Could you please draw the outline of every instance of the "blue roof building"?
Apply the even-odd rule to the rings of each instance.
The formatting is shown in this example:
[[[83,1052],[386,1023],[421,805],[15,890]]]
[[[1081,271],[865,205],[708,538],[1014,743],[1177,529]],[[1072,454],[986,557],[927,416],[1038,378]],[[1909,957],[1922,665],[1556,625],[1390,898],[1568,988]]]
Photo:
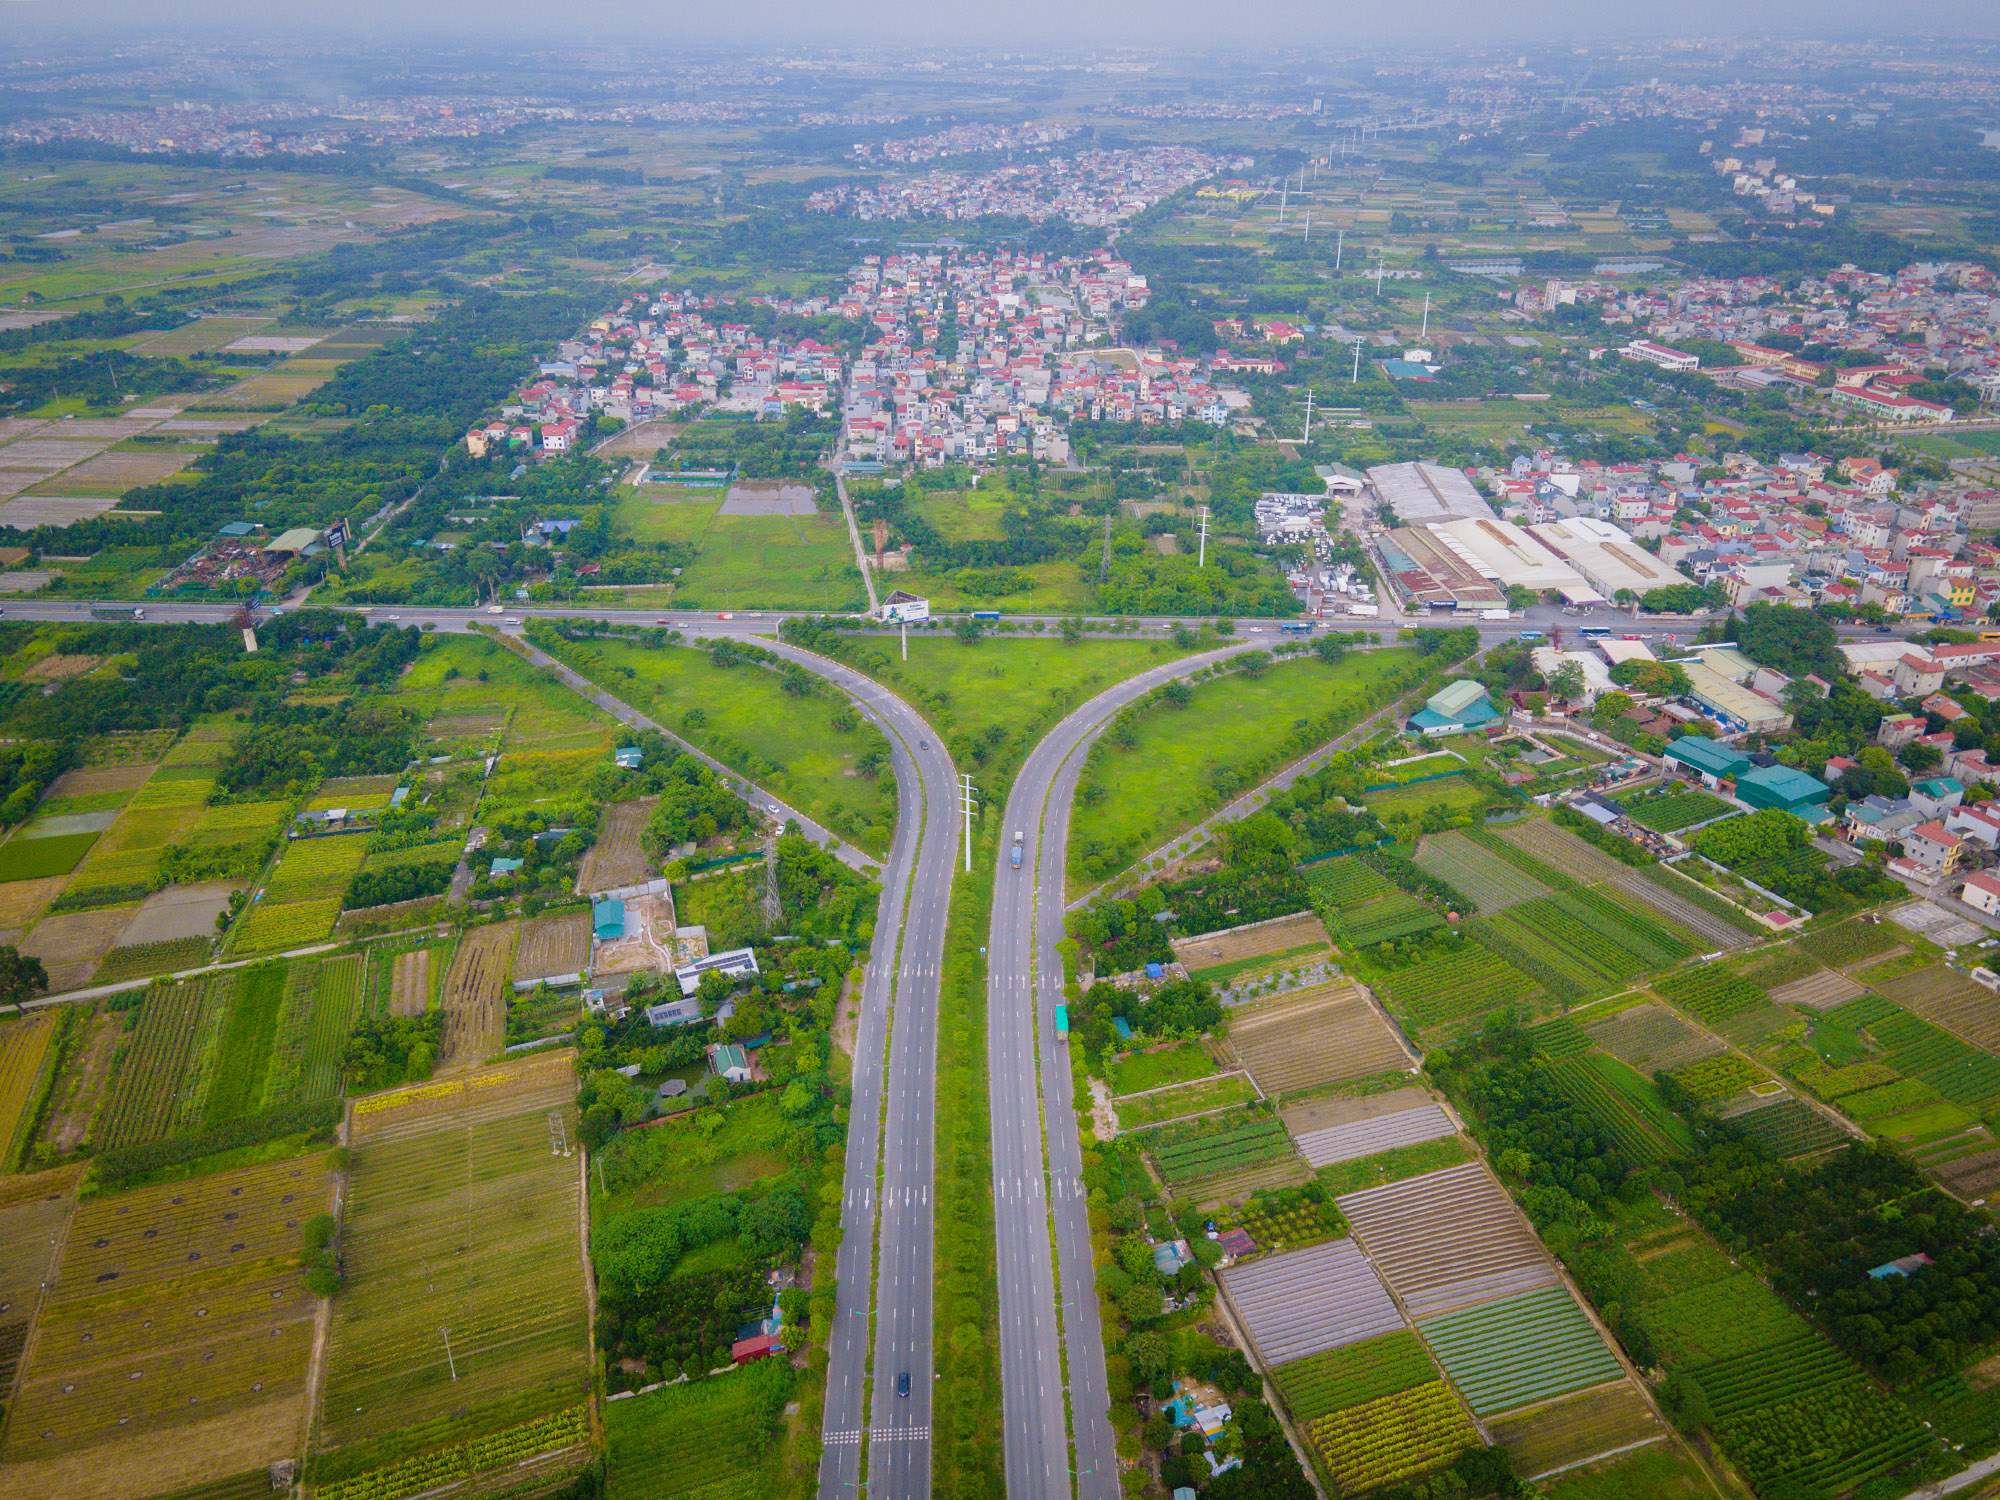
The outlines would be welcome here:
[[[511,877],[523,867],[524,861],[519,858],[500,857],[493,860],[490,870],[491,879],[499,879]]]
[[[1441,734],[1449,735],[1483,727],[1500,719],[1500,713],[1493,704],[1483,684],[1468,678],[1449,683],[1431,696],[1425,707],[1410,719],[1409,728],[1424,735]]]
[[[625,906],[622,900],[607,898],[593,902],[593,937],[600,942],[617,941],[625,936]]]

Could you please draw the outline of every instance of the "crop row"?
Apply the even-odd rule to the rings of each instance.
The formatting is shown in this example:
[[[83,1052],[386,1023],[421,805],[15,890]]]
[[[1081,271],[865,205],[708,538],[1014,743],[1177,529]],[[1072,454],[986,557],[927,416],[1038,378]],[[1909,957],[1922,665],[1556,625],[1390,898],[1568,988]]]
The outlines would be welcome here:
[[[1655,918],[1623,905],[1596,889],[1579,889],[1556,897],[1557,905],[1576,920],[1630,951],[1645,967],[1665,967],[1697,952],[1697,946]]]
[[[1482,827],[1465,830],[1465,835],[1468,840],[1509,863],[1524,874],[1555,891],[1570,889],[1579,883],[1565,872],[1539,859],[1528,851],[1502,838],[1491,830]]]
[[[1635,824],[1656,832],[1671,833],[1720,816],[1731,810],[1731,805],[1704,792],[1692,791],[1648,800],[1628,809],[1627,815]]]
[[[366,857],[366,839],[352,836],[333,836],[294,841],[286,848],[280,861],[270,876],[265,889],[265,900],[281,902],[304,899],[330,891],[342,890]]]
[[[307,1039],[298,1097],[305,1101],[335,1097],[339,1093],[341,1062],[359,994],[361,956],[352,954],[328,960],[319,967],[317,990],[312,1009],[311,1028]]]
[[[1768,1080],[1764,1071],[1736,1053],[1723,1053],[1682,1066],[1673,1076],[1688,1092],[1701,1099],[1727,1098],[1753,1085]]]
[[[1940,1095],[1929,1083],[1917,1078],[1900,1078],[1892,1083],[1849,1095],[1840,1101],[1840,1109],[1857,1120],[1868,1120],[1894,1114],[1936,1101]]]
[[[1457,952],[1438,957],[1428,957],[1388,972],[1374,984],[1403,1018],[1419,1029],[1486,1014],[1536,995],[1538,985],[1491,950],[1475,944],[1466,944]]]
[[[1393,940],[1442,925],[1443,920],[1428,904],[1399,891],[1393,892],[1362,907],[1345,909],[1338,919],[1341,935],[1351,944],[1366,945]]]
[[[1758,986],[1737,976],[1712,968],[1671,977],[1657,986],[1659,992],[1681,1008],[1705,1023],[1714,1024],[1766,1003],[1769,996]]]
[[[1592,1045],[1590,1039],[1568,1017],[1563,1016],[1534,1027],[1528,1033],[1536,1050],[1546,1057],[1557,1059],[1579,1055],[1588,1051]]]
[[[267,899],[258,903],[238,931],[231,951],[238,956],[248,956],[316,943],[326,938],[331,932],[340,910],[340,897],[317,900],[302,900],[273,904]]]
[[[1610,1138],[1632,1167],[1644,1167],[1664,1160],[1670,1154],[1664,1143],[1645,1130],[1624,1108],[1605,1080],[1582,1058],[1567,1058],[1550,1063],[1550,1075],[1563,1096],[1590,1117]]]
[[[1426,1321],[1418,1329],[1475,1414],[1484,1417],[1618,1378],[1622,1368],[1606,1342],[1566,1288],[1556,1285]]]
[[[167,1136],[198,1112],[200,1100],[187,1100],[183,1090],[194,1056],[210,1029],[207,1022],[227,1005],[233,975],[151,987],[141,1005],[137,1034],[121,1061],[110,1104],[96,1135],[100,1148],[130,1145]]]
[[[1436,1380],[1437,1372],[1420,1341],[1408,1331],[1390,1333],[1283,1365],[1273,1372],[1273,1379],[1297,1421],[1308,1426],[1319,1418],[1342,1409],[1388,1397]]]
[[[264,1101],[267,1107],[289,1104],[299,1097],[298,1090],[308,1032],[311,1022],[313,998],[318,985],[319,964],[311,959],[291,962],[287,975],[283,1003],[272,1047]]]
[[[576,1407],[493,1433],[415,1455],[391,1465],[316,1488],[316,1500],[395,1500],[454,1481],[518,1463],[522,1459],[587,1441],[589,1434],[583,1407]]]
[[[1474,940],[1539,984],[1555,1000],[1568,1003],[1604,989],[1601,978],[1594,970],[1541,940],[1535,921],[1522,915],[1538,903],[1530,903],[1492,917],[1476,917],[1466,926]]]
[[[1717,1421],[1717,1430],[1730,1454],[1759,1488],[1785,1478],[1803,1487],[1831,1492],[1893,1467],[1927,1446],[1932,1440],[1910,1409],[1866,1382],[1860,1379],[1827,1385]]]
[[[1859,1371],[1848,1359],[1815,1332],[1803,1331],[1775,1345],[1701,1367],[1690,1372],[1707,1395],[1715,1416],[1726,1418],[1810,1392],[1862,1379]]]
[[[1333,859],[1315,868],[1307,878],[1308,887],[1316,904],[1341,910],[1360,905],[1394,891],[1395,887],[1381,874],[1358,859]]]
[[[1425,1473],[1449,1463],[1463,1448],[1480,1445],[1480,1439],[1448,1386],[1441,1380],[1326,1415],[1310,1425],[1310,1438],[1339,1494],[1351,1494]]]
[[[1683,1152],[1692,1152],[1695,1145],[1693,1134],[1685,1122],[1668,1108],[1655,1082],[1618,1058],[1599,1053],[1587,1057],[1588,1064],[1604,1078],[1611,1088],[1640,1119],[1668,1142],[1670,1147]]]
[[[1868,1030],[1892,1049],[1887,1062],[1908,1077],[1920,1078],[1947,1099],[1963,1104],[1973,1104],[2000,1094],[2000,1059],[1974,1048],[1958,1038],[1912,1016],[1905,1015],[1886,1019]]]
[[[1835,1100],[1896,1081],[1899,1076],[1895,1070],[1882,1063],[1866,1061],[1835,1068],[1816,1061],[1791,1069],[1792,1075],[1822,1099]]]
[[[1879,995],[1867,993],[1836,1005],[1825,1012],[1826,1016],[1848,1027],[1873,1029],[1877,1024],[1902,1013],[1899,1006]]]

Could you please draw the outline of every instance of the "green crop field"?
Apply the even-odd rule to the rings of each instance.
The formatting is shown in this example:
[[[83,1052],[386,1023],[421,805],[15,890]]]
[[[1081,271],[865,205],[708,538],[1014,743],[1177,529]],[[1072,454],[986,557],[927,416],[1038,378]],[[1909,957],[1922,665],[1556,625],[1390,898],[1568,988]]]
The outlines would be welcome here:
[[[1805,934],[1797,940],[1796,946],[1829,967],[1844,967],[1896,945],[1899,940],[1898,930],[1891,925],[1879,922],[1864,922],[1857,918],[1838,925]]]
[[[1170,1120],[1245,1103],[1257,1096],[1248,1078],[1239,1072],[1200,1080],[1140,1097],[1130,1097],[1119,1100],[1115,1107],[1121,1131],[1138,1130]]]
[[[1737,1054],[1724,1053],[1685,1065],[1674,1073],[1675,1080],[1697,1098],[1707,1099],[1727,1098],[1769,1078],[1764,1071]]]
[[[531,1460],[572,1448],[580,1459],[589,1452],[590,1430],[585,1407],[577,1406],[444,1446],[428,1449],[383,1467],[314,1487],[315,1500],[399,1500],[496,1471],[512,1471]],[[538,1476],[549,1476],[549,1468],[537,1464]]]
[[[551,1412],[571,1404],[589,1372],[578,1217],[578,1160],[552,1150],[553,1115],[571,1144],[577,1139],[571,1054],[564,1051],[360,1100],[352,1108],[352,1167],[342,1237],[346,1282],[334,1304],[321,1417],[321,1444],[328,1448],[541,1391]],[[449,1359],[440,1328],[451,1329]]]
[[[1318,1418],[1347,1407],[1389,1397],[1437,1379],[1437,1371],[1420,1340],[1411,1332],[1394,1332],[1296,1361],[1273,1370],[1272,1379],[1298,1423],[1308,1427]]]
[[[235,931],[229,950],[234,957],[250,957],[320,943],[331,935],[341,907],[339,895],[329,898],[275,903],[267,899],[258,903]]]
[[[348,835],[295,840],[288,845],[264,885],[264,902],[278,904],[322,897],[330,892],[339,893],[367,858],[367,839]]]
[[[1273,727],[1333,715],[1342,727],[1360,721],[1386,694],[1389,678],[1414,660],[1414,652],[1399,649],[1353,653],[1337,668],[1312,657],[1287,659],[1254,679],[1239,672],[1197,685],[1186,708],[1161,707],[1141,715],[1130,749],[1121,748],[1107,735],[1093,750],[1083,778],[1111,792],[1093,805],[1077,805],[1069,848],[1069,879],[1079,884],[1107,876],[1196,821],[1281,764],[1272,751]]]
[[[1446,833],[1425,837],[1414,862],[1467,898],[1471,910],[1492,911],[1551,894],[1551,888],[1527,874],[1510,861],[1460,833]]]
[[[1419,1331],[1477,1416],[1486,1417],[1619,1377],[1623,1367],[1566,1288],[1557,1285],[1418,1324]]]
[[[801,810],[871,853],[884,854],[895,813],[894,781],[885,764],[876,774],[860,774],[860,761],[886,743],[879,730],[863,721],[844,731],[834,721],[849,711],[844,695],[789,696],[779,675],[751,663],[723,669],[705,652],[678,646],[651,647],[608,636],[591,640],[586,651],[564,649],[565,660],[601,686],[739,772],[796,803]]]
[[[1627,815],[1640,826],[1657,832],[1674,833],[1697,824],[1721,817],[1736,810],[1732,804],[1703,791],[1684,791],[1661,797],[1649,798],[1630,807]]]
[[[1800,1100],[1789,1098],[1733,1117],[1732,1124],[1775,1157],[1783,1158],[1804,1155],[1846,1142],[1850,1139],[1840,1128]]]
[[[262,1100],[282,1005],[286,994],[286,970],[283,964],[263,964],[238,973],[232,1005],[222,1035],[214,1079],[206,1099],[202,1121],[204,1127],[214,1127],[254,1111]]]
[[[100,837],[96,832],[82,832],[34,838],[15,837],[0,845],[0,882],[44,878],[70,873]]]
[[[1236,1118],[1225,1116],[1160,1131],[1157,1135],[1141,1138],[1163,1179],[1170,1184],[1190,1183],[1290,1155],[1293,1147],[1282,1122],[1269,1117],[1242,1123]]]
[[[1452,1135],[1392,1148],[1369,1156],[1336,1163],[1319,1169],[1315,1177],[1330,1198],[1419,1176],[1460,1164],[1472,1156],[1462,1136]]]
[[[1487,948],[1468,941],[1456,953],[1428,956],[1370,977],[1370,984],[1407,1026],[1419,1032],[1485,1016],[1495,1010],[1528,1002],[1539,995],[1541,986]]]
[[[1572,1000],[1598,994],[1649,969],[1671,965],[1697,950],[1694,944],[1652,918],[1625,907],[1595,889],[1576,888],[1475,919],[1468,927],[1477,939],[1558,998]]]
[[[497,642],[479,635],[427,636],[424,651],[397,685],[397,701],[421,715],[431,726],[430,734],[476,723],[491,727],[466,736],[478,742],[503,729],[507,748],[532,749],[549,742],[596,735],[599,748],[608,741],[614,722],[609,714]]]
[[[1606,1078],[1592,1064],[1596,1058],[1575,1056],[1550,1063],[1550,1077],[1563,1096],[1589,1116],[1619,1150],[1629,1164],[1638,1168],[1655,1164],[1673,1153],[1667,1142],[1641,1122],[1625,1106]]]
[[[1440,1380],[1328,1414],[1309,1424],[1308,1439],[1339,1494],[1358,1494],[1391,1482],[1412,1478],[1449,1463],[1465,1447],[1480,1445],[1480,1439],[1448,1386]]]
[[[235,991],[237,975],[228,973],[151,987],[142,1001],[136,1033],[126,1046],[110,1090],[109,1102],[95,1132],[100,1148],[133,1145],[166,1137],[198,1124],[202,1116],[212,1060]]]
[[[786,1360],[769,1358],[718,1377],[606,1403],[604,1411],[606,1446],[606,1495],[613,1500],[708,1500],[712,1497],[766,1495],[776,1446],[774,1441],[795,1375]]]
[[[1908,1078],[1922,1080],[1944,1098],[1968,1106],[2000,1095],[2000,1059],[1904,1011],[1899,1013],[1863,1023],[1870,1035],[1890,1050],[1886,1062]]]
[[[1669,978],[1656,986],[1657,991],[1688,1014],[1711,1026],[1768,1002],[1768,997],[1757,985],[1713,966]]]
[[[1737,1268],[1709,1241],[1702,1239],[1644,1261],[1639,1289],[1634,1297],[1637,1317],[1663,1357],[1672,1365],[1726,1358],[1768,1347],[1802,1331],[1807,1325],[1752,1273]]]
[[[1544,1056],[1553,1059],[1561,1059],[1579,1055],[1589,1051],[1592,1044],[1589,1036],[1579,1029],[1572,1020],[1565,1016],[1553,1019],[1531,1028],[1528,1033],[1536,1050]]]

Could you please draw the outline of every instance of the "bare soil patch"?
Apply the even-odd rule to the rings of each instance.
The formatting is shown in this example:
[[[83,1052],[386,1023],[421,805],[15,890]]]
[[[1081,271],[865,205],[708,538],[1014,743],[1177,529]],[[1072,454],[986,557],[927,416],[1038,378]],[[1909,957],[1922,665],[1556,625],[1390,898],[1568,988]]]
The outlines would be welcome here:
[[[1171,945],[1177,959],[1188,969],[1209,968],[1271,953],[1285,952],[1312,944],[1329,944],[1329,938],[1319,918],[1310,912],[1240,931],[1206,934],[1175,940]]]
[[[29,665],[22,673],[22,680],[32,682],[60,682],[84,675],[101,665],[103,658],[91,655],[73,655],[58,652],[42,658]]]
[[[130,923],[120,935],[115,946],[122,947],[189,937],[211,937],[217,932],[215,918],[227,908],[230,894],[235,887],[230,882],[210,882],[197,885],[169,887],[147,897]]]
[[[600,945],[595,952],[593,968],[597,974],[618,973],[640,970],[665,971],[677,966],[679,959],[673,940],[675,917],[672,899],[670,895],[633,898],[625,901],[625,934],[623,938]]]
[[[522,923],[515,957],[514,974],[516,981],[539,980],[579,973],[590,965],[592,934],[591,916],[586,910],[533,919]]]
[[[1291,993],[1272,1001],[1238,1009],[1232,1018],[1229,1037],[1221,1046],[1225,1064],[1246,1067],[1266,1095],[1299,1090],[1413,1065],[1393,1030],[1360,988],[1350,982]]]
[[[23,926],[40,914],[53,899],[70,877],[65,874],[50,877],[0,883],[0,927],[15,928]]]
[[[1828,969],[1821,969],[1800,979],[1778,987],[1769,992],[1772,1000],[1781,1004],[1805,1006],[1822,1011],[1864,993],[1864,986],[1842,974]]]
[[[439,1066],[448,1068],[474,1065],[501,1049],[505,1032],[505,995],[508,967],[516,936],[516,924],[508,922],[472,929],[461,941],[447,975],[440,1002],[446,1014]]]
[[[68,913],[47,918],[36,924],[19,946],[19,952],[41,959],[47,971],[51,994],[83,986],[102,958],[108,953],[133,917],[133,908]]]
[[[640,844],[640,838],[657,800],[648,798],[615,803],[607,808],[604,824],[597,841],[585,855],[579,874],[577,888],[580,893],[592,893],[620,888],[644,882],[652,872]]]
[[[420,1014],[428,1007],[431,984],[430,972],[431,951],[428,947],[397,954],[393,962],[390,1005],[391,1013],[398,1016],[412,1016]]]
[[[1418,1086],[1362,1096],[1335,1096],[1287,1105],[1281,1111],[1281,1118],[1294,1136],[1310,1131],[1341,1126],[1400,1112],[1435,1102],[1428,1091]]]

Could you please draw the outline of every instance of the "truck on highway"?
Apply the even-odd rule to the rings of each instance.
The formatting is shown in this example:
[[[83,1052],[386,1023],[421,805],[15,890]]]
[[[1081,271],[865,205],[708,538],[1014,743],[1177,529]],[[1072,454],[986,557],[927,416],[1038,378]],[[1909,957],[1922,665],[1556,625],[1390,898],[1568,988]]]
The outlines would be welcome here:
[[[135,607],[93,607],[90,611],[91,619],[99,621],[142,621],[146,618],[143,608]]]
[[[1067,1042],[1069,1031],[1066,1005],[1058,1004],[1055,1008],[1055,1037],[1058,1042]]]
[[[1021,868],[1024,852],[1024,832],[1018,830],[1014,835],[1010,853],[1010,867],[1015,868]]]
[[[1506,620],[1512,617],[1510,610],[1503,608],[1491,608],[1480,610],[1480,618],[1484,620]]]
[[[985,621],[997,621],[1001,619],[1001,614],[997,611],[973,611],[971,616],[974,620]]]

